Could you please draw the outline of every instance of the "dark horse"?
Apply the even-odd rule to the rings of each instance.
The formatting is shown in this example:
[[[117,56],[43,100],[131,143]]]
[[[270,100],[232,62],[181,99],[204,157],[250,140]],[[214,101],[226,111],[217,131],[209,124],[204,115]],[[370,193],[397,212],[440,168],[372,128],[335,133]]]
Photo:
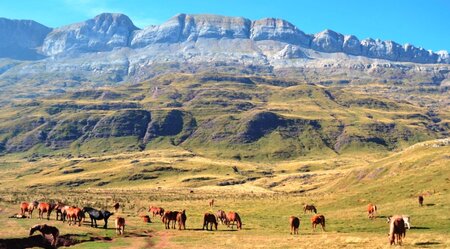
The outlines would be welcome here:
[[[107,229],[108,220],[114,213],[104,210],[99,210],[89,207],[84,207],[82,211],[84,213],[88,213],[90,217],[91,221],[91,227],[95,226],[96,228],[97,226],[97,220],[104,220],[105,224],[104,224],[103,228]]]

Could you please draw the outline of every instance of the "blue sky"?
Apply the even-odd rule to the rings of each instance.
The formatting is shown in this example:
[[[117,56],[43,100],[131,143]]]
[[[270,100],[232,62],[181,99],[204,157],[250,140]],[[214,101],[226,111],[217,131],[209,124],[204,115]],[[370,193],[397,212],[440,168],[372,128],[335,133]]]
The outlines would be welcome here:
[[[353,34],[362,39],[369,37],[395,41],[403,44],[408,42],[414,45],[434,50],[450,50],[450,0],[344,0],[327,1],[319,0],[290,0],[284,1],[276,0],[134,0],[3,0],[0,3],[0,17],[15,19],[31,19],[51,27],[56,27],[85,20],[103,12],[115,12],[127,14],[136,25],[141,28],[151,24],[159,24],[179,13],[190,13],[195,14],[204,13],[246,17],[253,20],[268,17],[275,17],[284,19],[292,23],[306,33],[316,33],[328,28],[344,34]]]

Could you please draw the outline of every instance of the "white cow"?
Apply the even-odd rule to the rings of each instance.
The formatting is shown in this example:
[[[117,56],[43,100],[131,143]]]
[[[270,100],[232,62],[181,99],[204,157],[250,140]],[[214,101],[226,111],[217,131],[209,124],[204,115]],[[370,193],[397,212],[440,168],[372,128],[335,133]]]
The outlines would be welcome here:
[[[410,224],[410,216],[408,215],[401,215],[401,216],[403,219],[405,225],[405,229],[406,228],[410,229],[411,225]],[[394,216],[391,216],[387,217],[387,223],[389,223],[391,219]]]

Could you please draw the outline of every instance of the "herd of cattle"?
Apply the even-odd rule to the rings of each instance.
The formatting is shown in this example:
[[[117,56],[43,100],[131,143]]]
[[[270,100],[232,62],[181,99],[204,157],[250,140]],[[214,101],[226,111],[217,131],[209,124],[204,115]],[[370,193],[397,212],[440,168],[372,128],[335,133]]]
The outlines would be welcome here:
[[[56,219],[69,224],[81,226],[81,223],[88,213],[90,219],[91,227],[97,227],[97,220],[103,220],[104,224],[103,228],[107,228],[108,224],[108,219],[115,213],[104,210],[98,210],[91,207],[87,207],[81,208],[60,203],[51,203],[32,201],[34,202],[22,202],[20,205],[20,214],[13,216],[23,218],[27,217],[32,219],[33,211],[37,209],[39,219],[44,219],[44,213],[49,221],[51,212],[56,211]],[[232,229],[236,225],[237,229],[242,229],[242,221],[238,213],[231,211],[227,213],[222,210],[218,210],[217,214],[209,213],[204,213],[203,225],[202,229],[213,230],[213,225],[216,231],[219,221],[223,224]],[[185,210],[181,211],[167,211],[160,207],[150,206],[148,210],[154,217],[160,216],[161,220],[165,225],[166,229],[175,229],[178,222],[178,230],[186,229],[186,222],[187,218]],[[411,228],[410,221],[410,217],[406,215],[395,215],[386,218],[389,225],[389,240],[391,245],[396,243],[401,245],[402,241],[406,234],[406,230]],[[317,225],[321,226],[323,231],[325,231],[325,216],[321,214],[317,214],[317,208],[313,205],[306,204],[303,208],[304,213],[311,212],[315,213],[311,218],[312,229],[315,231]],[[35,231],[39,231],[44,235],[53,235],[52,245],[55,246],[60,231],[55,227],[44,224],[33,226],[30,230],[30,237]],[[298,234],[298,230],[300,226],[300,218],[294,216],[290,216],[289,221],[291,234]],[[125,218],[119,216],[115,218],[115,224],[116,232],[120,235],[124,233],[125,225]],[[371,203],[367,205],[368,219],[376,219],[377,206]],[[146,215],[141,216],[144,222],[151,222],[150,216]],[[119,202],[113,206],[116,213],[120,207]],[[418,200],[421,207],[423,204],[423,196],[419,196]],[[214,199],[209,202],[210,207],[214,207]]]

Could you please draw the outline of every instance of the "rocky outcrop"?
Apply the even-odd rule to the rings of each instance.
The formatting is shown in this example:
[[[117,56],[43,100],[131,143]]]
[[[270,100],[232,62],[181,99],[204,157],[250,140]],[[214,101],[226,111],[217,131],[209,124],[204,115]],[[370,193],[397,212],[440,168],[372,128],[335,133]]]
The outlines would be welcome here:
[[[120,14],[116,14],[104,13],[84,22],[74,24],[54,29],[45,39],[42,46],[42,52],[46,55],[50,56],[65,53],[83,53],[90,52],[109,51],[115,48],[128,46],[130,37],[133,31],[138,29],[127,16]]]
[[[311,48],[319,51],[326,52],[341,52],[342,50],[343,45],[344,41],[344,37],[343,35],[327,29],[319,33],[315,34],[311,44]]]
[[[250,39],[257,41],[262,40],[272,40],[284,42],[292,44],[297,44],[308,48],[311,41],[311,37],[305,34],[292,24],[282,19],[267,18],[252,22],[252,28],[251,32]]]

